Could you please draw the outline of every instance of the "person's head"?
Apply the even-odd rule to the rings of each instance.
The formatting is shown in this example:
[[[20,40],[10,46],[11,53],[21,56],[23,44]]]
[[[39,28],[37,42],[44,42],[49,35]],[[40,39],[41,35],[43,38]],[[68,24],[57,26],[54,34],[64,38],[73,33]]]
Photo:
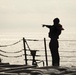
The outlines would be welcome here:
[[[56,18],[53,20],[54,24],[59,24],[60,21],[59,18]]]

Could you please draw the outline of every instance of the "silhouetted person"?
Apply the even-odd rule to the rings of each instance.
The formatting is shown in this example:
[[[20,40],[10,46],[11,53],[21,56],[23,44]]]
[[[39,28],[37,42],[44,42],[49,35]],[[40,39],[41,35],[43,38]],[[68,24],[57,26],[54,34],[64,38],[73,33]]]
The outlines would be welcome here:
[[[60,35],[62,30],[65,30],[63,29],[61,24],[59,24],[60,20],[57,18],[56,17],[53,21],[54,24],[52,25],[43,25],[43,27],[46,27],[50,29],[49,34],[49,38],[51,38],[49,45],[50,51],[51,51],[52,59],[52,66],[59,66],[60,64],[60,59],[58,50],[59,46],[58,39],[59,39],[59,35]]]

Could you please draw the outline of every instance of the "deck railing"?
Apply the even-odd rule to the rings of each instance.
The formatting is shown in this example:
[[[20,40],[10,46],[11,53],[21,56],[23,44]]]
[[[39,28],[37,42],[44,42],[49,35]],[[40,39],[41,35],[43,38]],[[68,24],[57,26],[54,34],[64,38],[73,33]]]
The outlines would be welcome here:
[[[24,58],[25,60],[25,64],[27,65],[33,62],[29,62],[29,60],[33,61],[33,57],[37,62],[38,63],[40,63],[38,65],[42,66],[45,62],[45,66],[51,65],[51,59],[52,61],[50,52],[49,47],[49,40],[45,39],[45,38],[41,40],[28,39],[24,38],[12,44],[6,45],[0,45],[0,57],[2,58],[3,57],[8,58],[12,60],[12,58],[18,58],[23,57],[21,58],[26,57]],[[76,63],[76,40],[59,40],[59,48],[60,60],[60,64],[63,65],[67,65],[68,64],[69,65],[76,66],[75,61]],[[3,50],[3,48],[10,47],[14,45],[16,45],[21,42],[22,40],[23,42],[23,46],[21,47],[24,47],[20,50],[12,52],[11,50],[10,51],[6,50]],[[38,51],[36,53],[36,57],[34,58],[30,53],[31,50]],[[11,49],[12,49],[13,48],[9,48]]]

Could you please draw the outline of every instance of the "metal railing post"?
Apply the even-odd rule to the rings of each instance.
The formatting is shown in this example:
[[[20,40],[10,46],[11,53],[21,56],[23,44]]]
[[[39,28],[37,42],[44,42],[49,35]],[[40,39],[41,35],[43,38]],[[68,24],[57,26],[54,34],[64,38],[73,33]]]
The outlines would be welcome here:
[[[47,67],[48,65],[47,53],[46,43],[46,39],[44,37],[44,41],[45,53],[46,65]]]
[[[24,50],[25,62],[26,66],[27,64],[27,58],[26,49],[25,42],[25,38],[23,36],[23,44]]]

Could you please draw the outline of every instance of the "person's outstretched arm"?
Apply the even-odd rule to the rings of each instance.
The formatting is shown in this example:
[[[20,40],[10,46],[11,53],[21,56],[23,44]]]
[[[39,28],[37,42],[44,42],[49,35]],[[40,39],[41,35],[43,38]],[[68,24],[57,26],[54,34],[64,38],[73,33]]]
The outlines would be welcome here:
[[[43,24],[42,27],[45,27],[50,28],[51,26],[52,25],[47,25]]]

